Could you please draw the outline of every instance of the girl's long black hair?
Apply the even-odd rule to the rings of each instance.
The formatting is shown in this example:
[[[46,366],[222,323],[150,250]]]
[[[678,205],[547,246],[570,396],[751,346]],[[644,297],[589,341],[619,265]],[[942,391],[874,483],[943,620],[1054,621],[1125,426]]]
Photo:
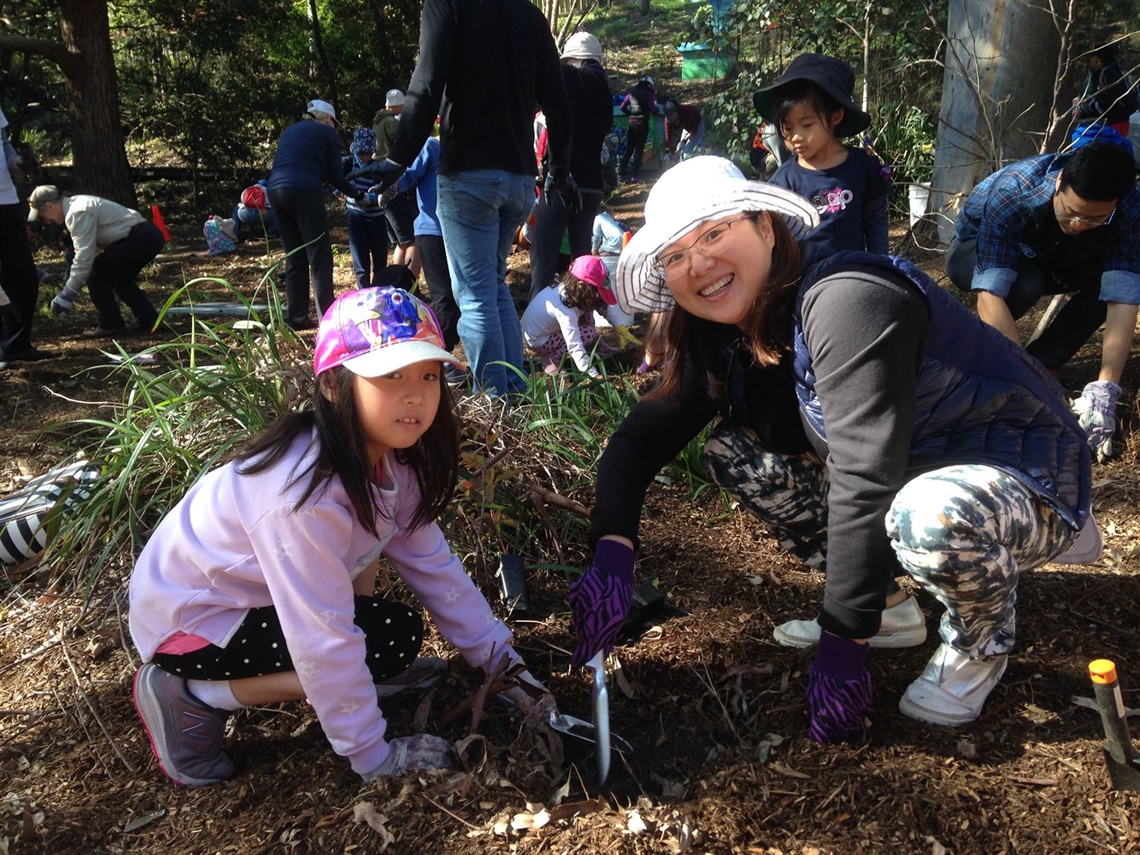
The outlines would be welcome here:
[[[380,513],[373,481],[373,472],[353,393],[354,374],[342,365],[332,369],[315,384],[310,409],[285,414],[242,446],[233,456],[239,474],[253,474],[270,468],[284,456],[300,434],[315,429],[317,454],[310,466],[291,475],[290,486],[307,479],[304,491],[293,510],[299,510],[306,500],[335,477],[339,478],[349,496],[359,522],[372,533],[377,534],[377,518]],[[410,522],[413,529],[437,519],[450,503],[458,476],[459,451],[458,418],[450,390],[441,371],[441,398],[436,417],[415,446],[395,452],[396,459],[413,470],[421,493],[420,502]]]

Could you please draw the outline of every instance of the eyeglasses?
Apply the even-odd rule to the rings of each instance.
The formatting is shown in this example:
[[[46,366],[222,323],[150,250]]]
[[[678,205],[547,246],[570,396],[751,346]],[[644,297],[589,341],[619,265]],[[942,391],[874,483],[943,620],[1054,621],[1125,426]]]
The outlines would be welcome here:
[[[666,279],[676,279],[686,274],[690,270],[691,254],[695,249],[707,257],[727,234],[733,225],[742,221],[753,219],[748,215],[744,215],[717,223],[701,234],[685,248],[671,251],[658,257],[657,262],[662,267]]]
[[[1068,213],[1068,206],[1055,194],[1054,201],[1055,214],[1059,222],[1086,226],[1092,228],[1104,226],[1112,222],[1116,211],[1115,206],[1106,217],[1094,218],[1088,218]]]

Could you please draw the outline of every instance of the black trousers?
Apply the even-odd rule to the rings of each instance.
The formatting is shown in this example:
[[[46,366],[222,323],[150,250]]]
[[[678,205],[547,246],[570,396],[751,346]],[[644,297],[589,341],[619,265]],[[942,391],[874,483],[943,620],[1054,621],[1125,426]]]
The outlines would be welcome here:
[[[0,311],[0,355],[17,353],[31,346],[31,331],[35,313],[39,287],[39,280],[27,235],[27,206],[22,203],[0,205],[0,286],[10,299],[10,306]]]
[[[99,327],[105,330],[119,330],[125,325],[116,298],[122,301],[130,310],[141,327],[151,327],[157,319],[157,311],[138,283],[138,276],[143,267],[150,263],[164,247],[165,239],[159,228],[149,221],[144,221],[133,228],[128,236],[105,247],[96,257],[86,284],[93,305],[97,311]]]
[[[579,256],[590,254],[594,219],[601,204],[602,194],[596,190],[585,190],[581,192],[582,205],[579,213],[571,214],[557,197],[547,203],[547,195],[544,189],[540,194],[535,207],[536,216],[530,239],[531,281],[529,297],[532,301],[540,291],[554,283],[560,269],[559,260],[563,232],[568,233],[571,260]]]
[[[292,188],[276,188],[269,191],[270,202],[275,215],[283,247],[287,255],[285,267],[286,318],[290,326],[303,327],[309,326],[310,292],[310,279],[317,306],[318,320],[334,301],[333,274],[333,260],[323,191],[300,190]]]
[[[275,609],[271,606],[251,610],[225,649],[212,645],[186,654],[156,654],[152,661],[161,669],[189,679],[218,680],[240,679],[274,673],[290,672],[296,670]],[[366,640],[366,661],[374,682],[381,682],[402,673],[415,659],[421,649],[424,628],[421,615],[405,605],[379,597],[359,596],[355,598],[354,623],[364,632]]]
[[[1094,263],[1079,269],[1047,268],[1033,259],[1023,258],[1018,265],[1018,276],[1006,300],[1012,316],[1017,320],[1037,303],[1043,295],[1071,294],[1070,299],[1040,336],[1026,347],[1027,352],[1039,359],[1047,368],[1058,370],[1086,343],[1105,321],[1108,306],[1099,298],[1102,269]],[[977,241],[973,239],[959,242],[956,238],[950,244],[947,257],[947,272],[953,284],[961,290],[969,292],[977,259]]]
[[[637,178],[641,167],[644,148],[648,139],[649,121],[635,121],[631,119],[628,130],[626,148],[622,161],[620,173],[623,176],[629,175]]]
[[[442,235],[420,235],[415,236],[415,243],[429,291],[433,310],[442,328],[445,348],[450,351],[460,342],[457,327],[460,316],[460,310],[455,300],[445,247]]]

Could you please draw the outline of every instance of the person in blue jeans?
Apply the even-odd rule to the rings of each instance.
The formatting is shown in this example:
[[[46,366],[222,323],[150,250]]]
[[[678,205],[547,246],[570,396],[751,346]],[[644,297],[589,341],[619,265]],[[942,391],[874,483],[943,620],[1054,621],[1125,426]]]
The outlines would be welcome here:
[[[446,349],[450,352],[459,343],[458,324],[460,311],[455,299],[441,227],[436,213],[437,197],[437,170],[441,142],[435,137],[429,137],[418,155],[394,187],[397,193],[404,193],[414,188],[419,213],[414,223],[415,244],[431,299],[432,308],[441,325]],[[445,365],[445,372],[453,366]]]
[[[425,0],[422,13],[418,62],[408,88],[397,137],[387,160],[375,171],[383,187],[392,184],[417,157],[439,116],[441,146],[437,180],[437,213],[446,247],[454,294],[461,311],[457,329],[478,388],[494,396],[524,390],[522,335],[518,311],[506,283],[507,258],[515,233],[533,208],[536,167],[532,124],[536,103],[546,113],[552,154],[546,189],[564,195],[575,208],[580,199],[569,165],[571,121],[559,54],[544,14],[528,0],[502,0],[491,5],[472,0]]]
[[[384,209],[380,205],[376,194],[367,192],[371,179],[361,176],[350,180],[357,189],[365,191],[365,198],[359,202],[346,197],[346,211],[350,251],[358,289],[379,285],[376,276],[388,263],[388,245],[387,222]],[[377,145],[375,132],[369,127],[359,127],[355,129],[349,156],[342,158],[342,167],[346,176],[372,162]]]

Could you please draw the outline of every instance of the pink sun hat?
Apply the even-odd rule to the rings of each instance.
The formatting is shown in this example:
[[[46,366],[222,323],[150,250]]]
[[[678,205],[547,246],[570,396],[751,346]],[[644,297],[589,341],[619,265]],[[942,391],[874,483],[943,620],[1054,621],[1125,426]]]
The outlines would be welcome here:
[[[569,272],[578,279],[594,286],[599,292],[604,303],[608,305],[613,305],[617,304],[617,299],[610,286],[610,279],[609,274],[601,258],[591,255],[583,255],[575,259],[571,265]]]
[[[314,345],[314,372],[316,376],[340,365],[363,377],[380,377],[421,361],[438,360],[464,368],[464,364],[445,349],[442,331],[433,311],[418,298],[400,288],[379,287],[350,291],[337,298],[321,320]]]

